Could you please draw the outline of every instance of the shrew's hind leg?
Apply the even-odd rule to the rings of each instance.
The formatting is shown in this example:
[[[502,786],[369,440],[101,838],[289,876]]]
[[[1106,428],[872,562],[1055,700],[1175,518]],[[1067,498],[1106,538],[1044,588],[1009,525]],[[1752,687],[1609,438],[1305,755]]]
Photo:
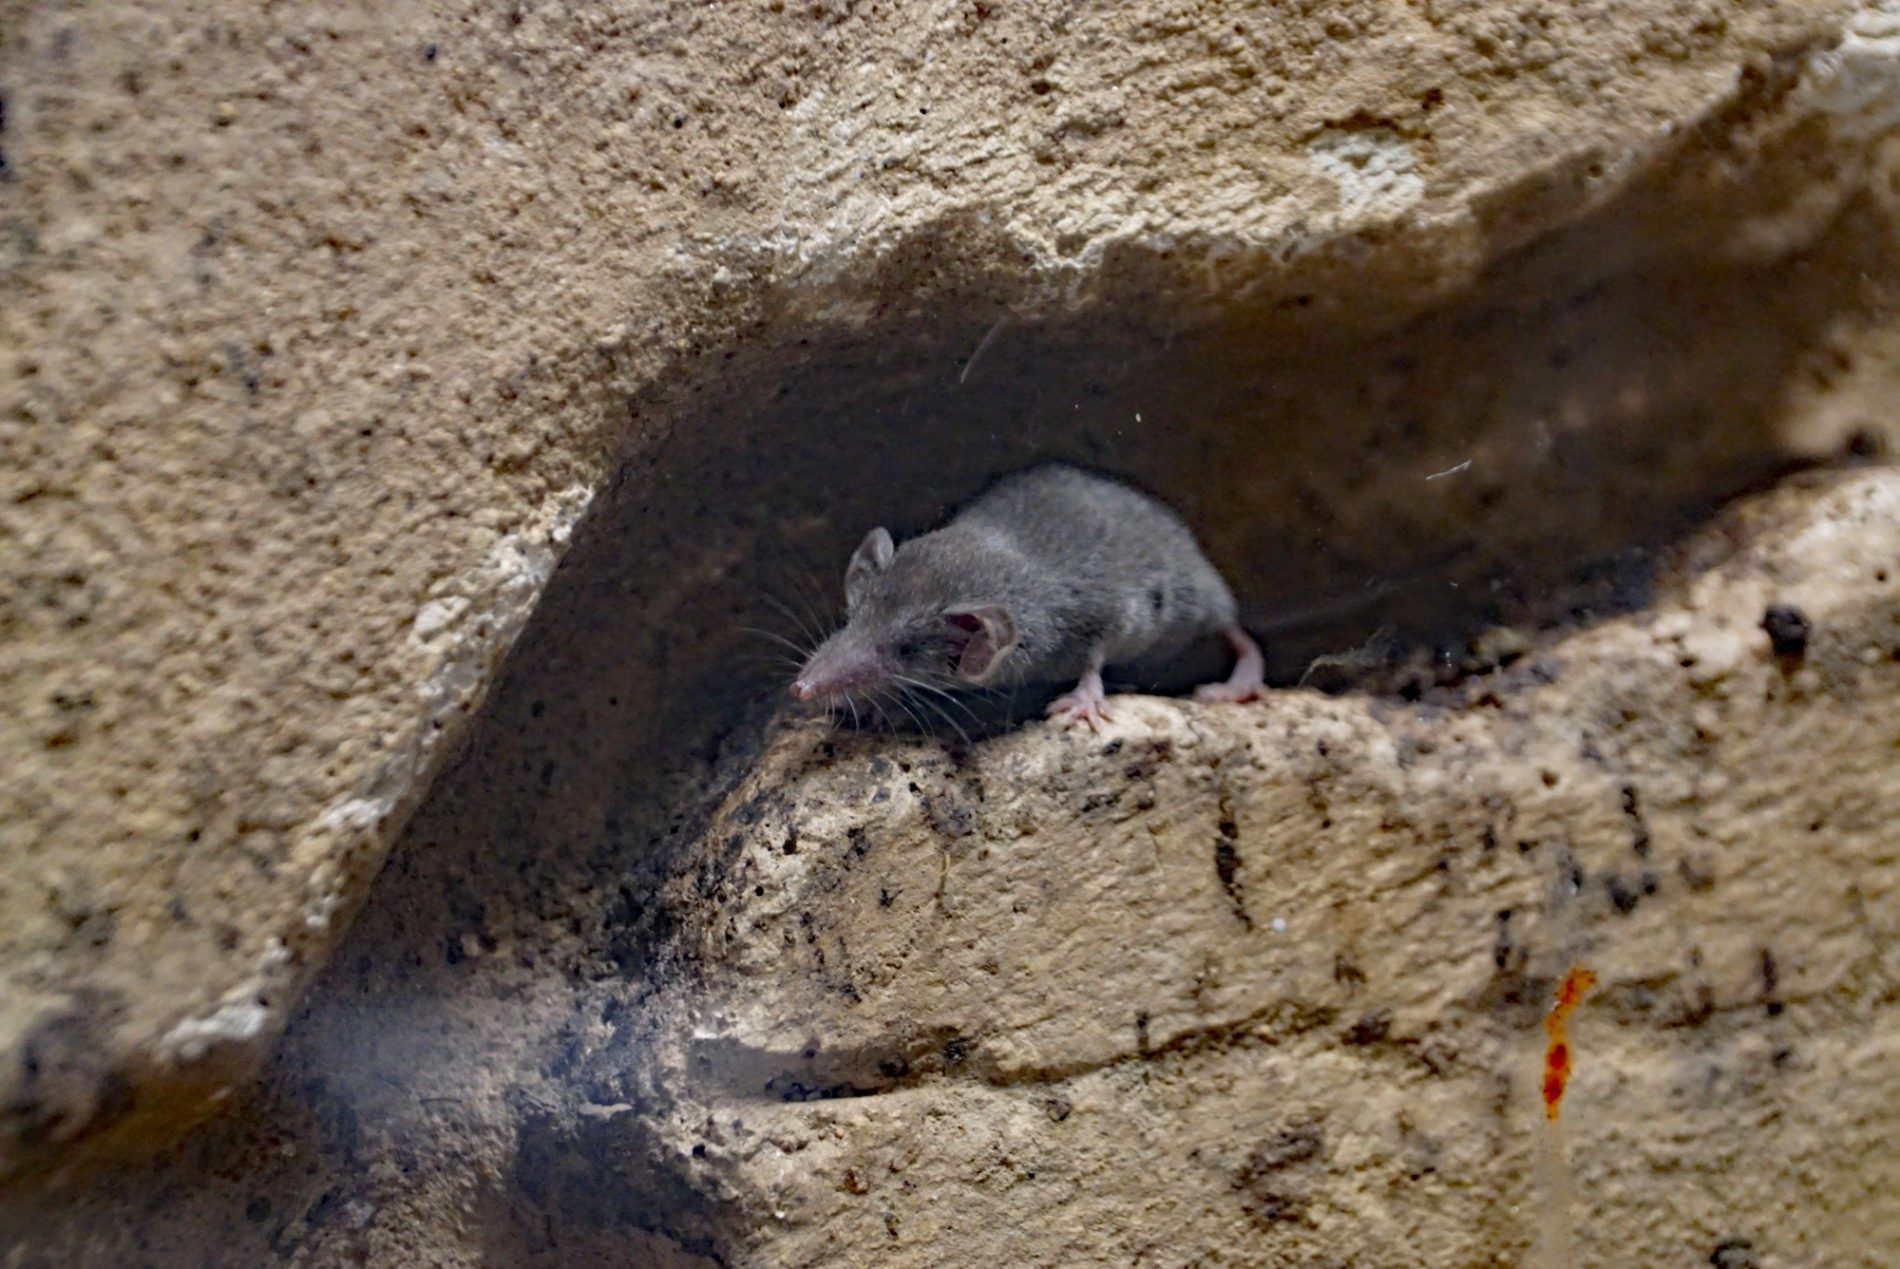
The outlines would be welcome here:
[[[1222,702],[1237,703],[1258,700],[1263,696],[1264,680],[1264,659],[1259,645],[1243,630],[1236,625],[1221,632],[1238,658],[1229,678],[1222,682],[1202,685],[1195,691],[1195,699],[1205,702]]]

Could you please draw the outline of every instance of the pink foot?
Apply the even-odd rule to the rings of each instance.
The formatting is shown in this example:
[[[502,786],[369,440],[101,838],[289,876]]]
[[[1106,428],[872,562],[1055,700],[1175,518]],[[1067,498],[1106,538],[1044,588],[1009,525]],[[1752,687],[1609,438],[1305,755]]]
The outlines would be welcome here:
[[[1092,730],[1099,730],[1100,721],[1107,719],[1106,694],[1099,670],[1090,670],[1082,676],[1075,689],[1057,698],[1047,706],[1046,713],[1050,718],[1068,725],[1084,723]]]
[[[1223,682],[1203,685],[1195,690],[1195,700],[1213,703],[1241,703],[1260,699],[1264,693],[1264,659],[1258,644],[1242,630],[1235,627],[1223,632],[1237,657],[1236,664],[1228,679]]]

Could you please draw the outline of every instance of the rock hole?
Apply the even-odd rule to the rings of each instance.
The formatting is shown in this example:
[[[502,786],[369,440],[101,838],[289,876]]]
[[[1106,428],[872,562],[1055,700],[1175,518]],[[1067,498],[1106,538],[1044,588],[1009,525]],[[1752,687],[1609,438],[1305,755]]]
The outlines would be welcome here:
[[[1268,642],[1272,683],[1295,684],[1316,658],[1363,646],[1390,626],[1394,649],[1346,686],[1416,700],[1457,678],[1487,628],[1536,630],[1641,604],[1648,547],[1795,462],[1780,423],[1802,359],[1856,303],[1851,278],[1895,272],[1846,221],[1799,260],[1752,264],[1729,249],[1733,225],[1673,214],[1671,189],[1638,184],[1625,196],[1542,241],[1501,251],[1486,275],[1446,295],[1363,244],[1213,259],[1200,248],[1113,246],[1071,306],[1041,304],[978,222],[948,224],[893,248],[875,273],[828,297],[773,295],[786,315],[716,350],[683,348],[671,379],[627,396],[600,380],[598,349],[575,355],[575,389],[640,422],[643,439],[620,438],[633,476],[599,495],[461,752],[405,835],[366,910],[286,1046],[283,1069],[358,1062],[347,1040],[368,1015],[400,1034],[403,1061],[360,1071],[366,1099],[433,1069],[467,1071],[472,1036],[442,1018],[506,1017],[493,1050],[539,1057],[559,1045],[551,1001],[572,997],[574,1017],[602,1017],[604,1000],[637,1001],[649,974],[680,972],[679,913],[652,899],[678,868],[697,869],[706,895],[743,863],[740,844],[701,841],[708,810],[763,748],[784,676],[747,658],[744,626],[773,627],[773,598],[815,594],[835,614],[843,564],[870,524],[904,535],[928,528],[998,474],[1055,456],[1120,471],[1168,498],[1192,524],[1257,626],[1305,609],[1309,616]],[[523,1094],[518,1151],[499,1196],[524,1246],[622,1221],[707,1251],[739,1245],[689,1171],[653,1164],[651,1129],[638,1107],[640,1037],[616,1021],[567,1069]],[[1251,1155],[1235,1181],[1257,1221],[1302,1219],[1300,1183],[1280,1174],[1321,1154],[1316,1127]],[[449,967],[443,894],[460,886],[489,899],[496,952]],[[1504,996],[1517,991],[1527,955],[1507,909],[1498,914],[1491,952]],[[830,941],[806,971],[842,990],[848,950]],[[957,1037],[936,1051],[942,1070],[982,1065],[972,1042]],[[847,736],[812,761],[856,761],[882,741]],[[1169,688],[1210,669],[1188,657],[1152,681]],[[624,701],[609,717],[533,703]],[[532,992],[537,1011],[472,1007],[511,999]],[[1606,877],[1633,907],[1650,887]],[[1209,296],[1203,282],[1217,264],[1234,289]],[[1528,654],[1508,674],[1551,674]],[[1518,228],[1500,220],[1483,231],[1512,242]],[[1572,864],[1560,879],[1574,894],[1586,880]],[[534,777],[559,763],[558,792]],[[644,901],[616,906],[620,886]]]

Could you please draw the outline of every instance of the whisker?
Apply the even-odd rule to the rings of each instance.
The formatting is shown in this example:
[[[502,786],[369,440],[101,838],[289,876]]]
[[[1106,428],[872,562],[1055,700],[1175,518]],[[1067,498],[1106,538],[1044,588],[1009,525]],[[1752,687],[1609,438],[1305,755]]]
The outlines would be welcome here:
[[[760,628],[747,626],[738,628],[741,633],[769,640],[787,649],[798,658],[800,662],[809,657],[814,649],[800,644],[774,632]]]
[[[896,672],[892,677],[898,682],[941,695],[951,695],[945,687],[928,679]]]
[[[910,706],[902,692],[886,687],[882,687],[877,690],[877,697],[881,702],[887,701],[905,714],[919,731],[928,732],[928,728]],[[896,733],[893,719],[893,734]]]
[[[795,597],[796,607],[807,626],[814,631],[820,641],[839,625],[842,614],[842,597],[835,598],[813,578],[809,585],[803,586]]]
[[[933,718],[935,712],[926,699],[905,696],[905,707],[907,712],[918,720],[918,726],[921,734],[935,738],[942,735]]]
[[[927,688],[935,694],[964,712],[972,721],[980,724],[981,719],[969,702],[969,693],[962,691],[954,691],[937,684],[926,684]],[[979,689],[979,698],[988,698],[994,695],[986,689]]]
[[[820,623],[811,620],[809,614],[801,612],[776,596],[766,592],[761,592],[761,598],[773,607],[789,622],[795,627],[797,633],[814,648],[823,641],[823,634]]]
[[[787,579],[794,586],[790,600],[795,607],[800,627],[816,633],[816,641],[820,641],[836,624],[836,602],[826,584],[811,569],[801,569],[793,571]]]
[[[969,735],[949,711],[929,697],[920,697],[916,700],[921,707],[928,709],[938,717],[956,733],[966,749],[971,747],[973,743]],[[955,700],[947,695],[946,699]]]
[[[877,720],[885,734],[895,737],[900,736],[900,729],[890,705],[897,704],[900,709],[902,704],[895,702],[885,702],[880,700],[877,715]]]
[[[775,677],[793,677],[802,669],[802,663],[770,650],[760,649],[750,649],[732,655],[734,667],[743,666],[750,670],[768,672]]]
[[[896,676],[899,682],[941,698],[965,713],[972,722],[980,725],[981,720],[974,710],[958,695],[939,685],[926,680],[900,674]]]
[[[829,586],[810,570],[802,570],[795,579],[800,582],[801,602],[803,608],[811,618],[813,626],[822,630],[835,622],[838,602]]]

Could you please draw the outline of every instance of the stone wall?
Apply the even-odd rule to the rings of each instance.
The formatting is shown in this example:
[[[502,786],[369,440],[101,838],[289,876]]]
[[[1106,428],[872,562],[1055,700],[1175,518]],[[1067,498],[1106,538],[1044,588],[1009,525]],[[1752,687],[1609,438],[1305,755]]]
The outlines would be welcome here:
[[[1879,912],[1894,592],[1872,577],[1894,529],[1885,475],[1838,475],[1656,555],[1724,501],[1812,460],[1883,454],[1894,436],[1900,17],[1877,5],[1110,7],[382,5],[282,14],[11,4],[0,17],[0,428],[0,640],[0,1167],[24,1187],[0,1225],[21,1247],[226,1247],[467,1262],[650,1248],[771,1262],[859,1255],[1257,1259],[1516,1258],[1550,1206],[1519,1081],[1551,976],[1574,955],[1606,978],[1580,1029],[1575,1238],[1602,1260],[1640,1228],[1659,1258],[1737,1238],[1830,1264],[1896,1238],[1892,1207],[1839,1191],[1813,1153],[1850,1136],[1889,1174],[1879,1055],[1892,971]],[[838,561],[871,521],[915,530],[995,473],[1047,452],[1130,470],[1181,503],[1258,618],[1375,582],[1379,603],[1273,642],[1281,682],[1391,623],[1408,645],[1446,650],[1507,626],[1555,681],[1486,680],[1482,655],[1336,699],[1296,692],[1249,716],[1155,702],[1095,749],[1039,727],[968,751],[861,738],[809,773],[810,735],[774,730],[775,672],[741,630],[827,605]],[[1821,621],[1809,677],[1766,656],[1754,608],[1793,597]],[[1618,1151],[1714,1178],[1690,1200],[1616,1170]],[[233,1100],[242,1108],[77,1199],[84,1167],[144,1155]],[[930,777],[858,821],[839,808],[903,760]],[[1626,784],[1647,817],[1653,861],[1616,854]],[[1775,1148],[1729,1117],[1721,1079],[1741,1080]],[[858,947],[923,978],[845,970]],[[1234,823],[1231,887],[1207,834]],[[969,782],[1025,791],[979,812]],[[1323,773],[1294,740],[1337,741]],[[771,784],[772,816],[729,826]],[[1586,884],[1558,895],[1566,851]],[[1075,953],[1112,935],[1123,960]]]

